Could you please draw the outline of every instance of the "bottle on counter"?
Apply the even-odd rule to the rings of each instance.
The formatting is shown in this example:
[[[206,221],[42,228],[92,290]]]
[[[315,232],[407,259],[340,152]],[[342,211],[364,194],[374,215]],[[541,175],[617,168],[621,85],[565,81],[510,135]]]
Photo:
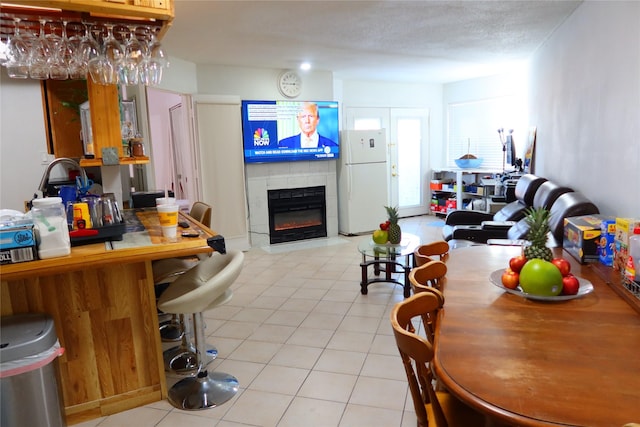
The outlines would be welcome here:
[[[61,197],[46,197],[48,198],[34,199],[32,202],[33,206],[31,211],[35,230],[38,253],[39,259],[44,259],[64,256],[70,254],[70,241],[68,225],[64,206]]]
[[[636,282],[640,282],[640,226],[636,226],[634,229],[633,234],[629,239],[629,257],[627,269],[627,278],[631,280],[635,280]]]

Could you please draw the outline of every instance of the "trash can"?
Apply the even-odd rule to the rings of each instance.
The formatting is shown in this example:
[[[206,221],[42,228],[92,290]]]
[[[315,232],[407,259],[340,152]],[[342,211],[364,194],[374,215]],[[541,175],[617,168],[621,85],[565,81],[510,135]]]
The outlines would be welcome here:
[[[59,346],[52,318],[44,314],[32,313],[9,316],[5,316],[0,319],[0,426],[5,427],[21,427],[28,426],[51,427],[66,427],[61,397],[57,381],[58,358],[65,350]]]

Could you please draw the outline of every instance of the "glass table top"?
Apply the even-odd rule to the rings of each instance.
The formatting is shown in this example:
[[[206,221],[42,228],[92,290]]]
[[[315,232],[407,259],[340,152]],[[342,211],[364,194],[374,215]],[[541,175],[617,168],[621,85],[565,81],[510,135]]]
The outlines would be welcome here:
[[[421,243],[419,236],[403,232],[400,243],[395,245],[390,243],[384,244],[378,244],[373,241],[371,234],[358,243],[358,248],[359,252],[364,255],[374,257],[404,256],[412,254]]]

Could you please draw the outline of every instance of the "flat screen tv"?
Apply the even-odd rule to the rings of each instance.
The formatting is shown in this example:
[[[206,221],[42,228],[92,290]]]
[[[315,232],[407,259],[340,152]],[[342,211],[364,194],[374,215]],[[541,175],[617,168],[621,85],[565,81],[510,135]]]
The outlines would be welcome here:
[[[338,101],[260,101],[244,100],[242,104],[243,145],[245,163],[287,162],[291,161],[334,160],[339,157],[339,122]]]

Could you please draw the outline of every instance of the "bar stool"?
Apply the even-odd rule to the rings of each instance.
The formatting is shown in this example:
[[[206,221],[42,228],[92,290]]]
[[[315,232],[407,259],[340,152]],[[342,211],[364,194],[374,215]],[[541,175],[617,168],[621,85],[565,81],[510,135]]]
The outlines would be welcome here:
[[[199,261],[206,258],[206,256],[197,256],[193,257],[164,259],[155,261],[152,263],[154,282],[156,290],[156,300],[161,295],[171,282],[173,282],[177,277],[196,265]],[[162,340],[166,342],[184,340],[185,326],[184,320],[175,315],[168,318],[161,318],[160,323],[160,332]],[[189,216],[207,227],[210,227],[211,219],[212,207],[204,202],[197,201],[192,204]]]
[[[206,351],[203,312],[229,301],[232,295],[230,287],[240,274],[243,264],[244,254],[239,251],[230,251],[225,256],[217,252],[180,276],[163,292],[158,301],[158,308],[166,313],[188,315],[192,316],[195,336],[196,356],[198,370],[195,376],[183,378],[170,388],[167,399],[176,408],[188,410],[197,410],[215,407],[229,400],[237,393],[239,384],[236,378],[229,374],[218,372],[209,372],[204,361]]]

